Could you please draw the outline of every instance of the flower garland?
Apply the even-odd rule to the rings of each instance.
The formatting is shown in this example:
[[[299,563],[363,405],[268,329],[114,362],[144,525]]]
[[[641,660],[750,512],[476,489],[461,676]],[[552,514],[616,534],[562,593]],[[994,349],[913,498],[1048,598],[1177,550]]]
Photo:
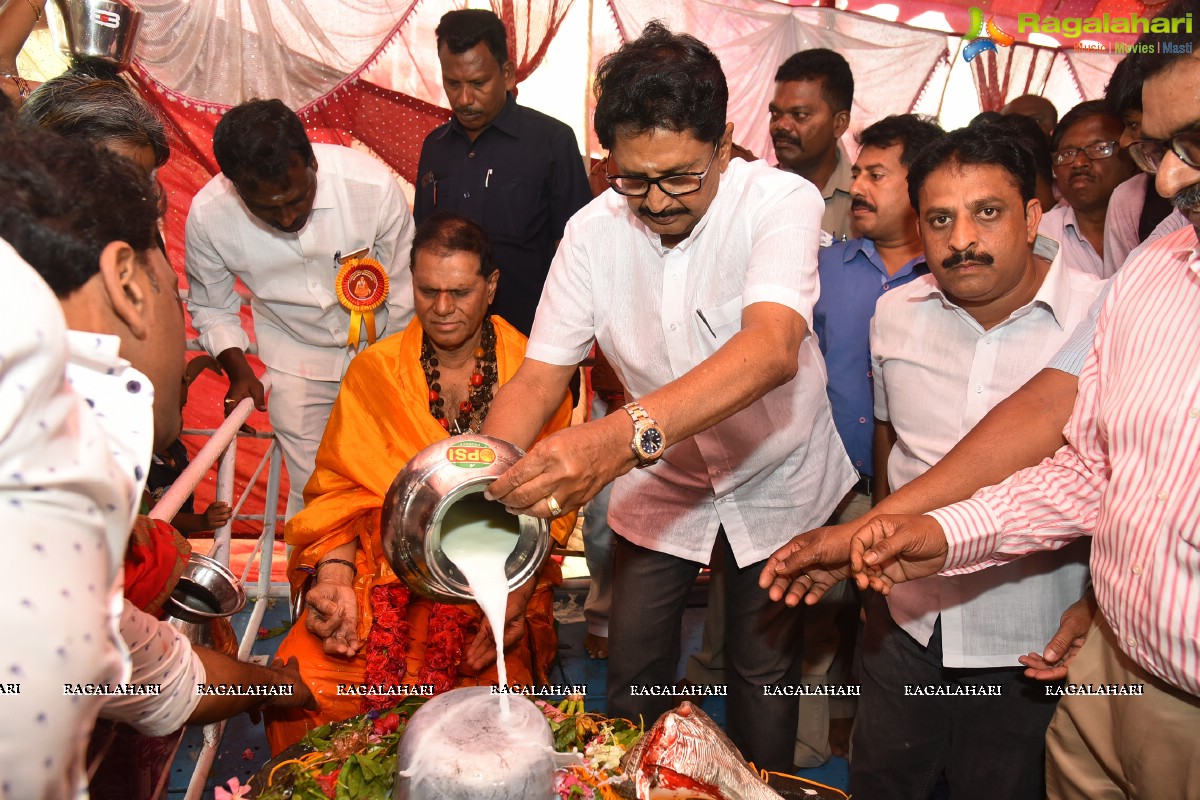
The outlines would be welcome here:
[[[371,588],[370,600],[374,618],[365,643],[366,666],[363,681],[370,686],[398,686],[406,674],[406,658],[411,642],[411,638],[406,614],[411,595],[410,591],[403,583],[396,582]],[[363,709],[368,712],[393,707],[395,699],[384,694],[366,694],[363,699]]]
[[[407,612],[412,592],[402,583],[398,582],[372,588],[370,598],[374,618],[364,648],[366,663],[363,680],[367,686],[401,686],[408,671],[407,657],[411,644],[411,634],[407,620]],[[439,603],[432,608],[427,627],[428,636],[424,660],[418,672],[417,685],[432,685],[434,694],[440,694],[455,687],[468,636],[477,626],[473,617],[459,606]],[[378,711],[394,707],[395,699],[384,692],[364,695],[362,703],[364,712]]]
[[[467,633],[475,620],[459,606],[439,603],[434,606],[428,625],[428,638],[424,662],[418,674],[417,684],[422,685],[432,685],[434,694],[439,694],[454,688],[465,647]]]

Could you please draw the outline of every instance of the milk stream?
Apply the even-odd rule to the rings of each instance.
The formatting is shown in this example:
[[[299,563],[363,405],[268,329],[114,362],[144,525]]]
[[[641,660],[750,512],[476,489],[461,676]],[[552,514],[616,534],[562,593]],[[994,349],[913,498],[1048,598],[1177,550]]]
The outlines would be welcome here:
[[[441,547],[444,553],[458,568],[466,579],[494,634],[499,685],[504,687],[508,685],[503,649],[503,637],[508,587],[505,564],[518,541],[519,521],[498,503],[468,501],[453,504],[447,511],[441,525]],[[508,694],[501,692],[500,697],[501,717],[507,719],[510,713]]]

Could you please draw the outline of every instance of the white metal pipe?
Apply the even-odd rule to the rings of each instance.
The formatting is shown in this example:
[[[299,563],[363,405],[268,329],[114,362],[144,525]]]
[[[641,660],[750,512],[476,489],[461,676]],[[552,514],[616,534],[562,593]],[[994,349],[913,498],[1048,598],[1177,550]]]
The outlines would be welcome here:
[[[237,438],[235,437],[229,443],[226,449],[222,452],[218,463],[215,498],[231,505],[235,478],[235,469],[237,457]],[[233,520],[232,516],[227,522],[213,531],[214,541],[208,556],[228,566],[230,554],[231,532]],[[246,490],[248,494],[249,485]]]
[[[184,800],[202,800],[207,780],[216,756],[216,752],[223,733],[225,721],[207,724],[203,728],[204,742],[186,792]]]
[[[197,454],[189,465],[164,494],[162,498],[149,513],[152,518],[169,522],[178,512],[186,498],[192,494],[197,486],[217,459],[235,440],[239,429],[245,422],[254,409],[252,398],[245,398],[234,410]],[[265,392],[270,390],[270,375],[265,375],[261,378]]]
[[[251,517],[241,517],[240,512],[245,502],[249,497],[251,488],[256,485],[261,475],[269,460],[271,450],[276,447],[276,442],[273,438],[268,445],[268,449],[263,455],[254,471],[245,484],[245,489],[232,509],[231,518],[249,519]],[[263,519],[259,515],[258,519]]]

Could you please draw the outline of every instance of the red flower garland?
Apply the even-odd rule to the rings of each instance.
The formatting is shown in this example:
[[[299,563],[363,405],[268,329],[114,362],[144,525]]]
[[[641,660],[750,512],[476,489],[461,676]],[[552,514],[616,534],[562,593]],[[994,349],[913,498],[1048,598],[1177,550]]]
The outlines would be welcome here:
[[[462,660],[468,629],[475,620],[459,606],[439,603],[433,607],[428,624],[428,639],[425,659],[419,672],[417,682],[421,685],[432,685],[435,694],[440,694],[453,688],[458,675],[458,667]]]
[[[368,686],[397,686],[401,684],[406,673],[406,658],[411,641],[406,611],[411,597],[409,589],[402,583],[398,582],[372,588],[370,598],[374,617],[364,649],[367,662],[363,680]],[[366,694],[363,699],[364,711],[388,709],[396,705],[396,698],[385,694]]]
[[[406,614],[412,593],[402,582],[373,587],[369,598],[374,616],[364,649],[366,660],[363,682],[369,686],[400,686],[407,672],[407,656],[412,641]],[[457,605],[437,603],[432,609],[427,626],[428,639],[423,663],[416,679],[419,685],[432,685],[436,695],[454,688],[468,637],[477,628],[474,618]],[[363,697],[363,712],[388,710],[397,704],[397,697],[385,694],[368,694]]]

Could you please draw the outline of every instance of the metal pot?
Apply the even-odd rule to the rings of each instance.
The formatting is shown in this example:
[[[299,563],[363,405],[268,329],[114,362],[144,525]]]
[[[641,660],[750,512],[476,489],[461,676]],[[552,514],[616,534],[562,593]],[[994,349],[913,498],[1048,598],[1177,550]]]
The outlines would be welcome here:
[[[178,629],[193,643],[233,655],[237,653],[237,641],[228,618],[240,611],[246,603],[246,593],[236,576],[222,563],[206,556],[192,554],[173,592],[164,605],[164,612],[169,623]]]
[[[47,21],[55,44],[64,53],[77,59],[97,59],[114,65],[127,66],[131,60],[136,33],[143,13],[130,3],[123,0],[56,0],[48,10]]]
[[[446,557],[441,547],[441,525],[448,509],[455,504],[492,504],[481,496],[485,488],[524,455],[524,451],[508,442],[477,434],[467,434],[436,442],[415,455],[394,480],[385,497],[381,518],[381,531],[384,554],[396,574],[410,587],[427,598],[440,602],[461,603],[474,601],[466,580],[455,564]],[[513,518],[518,540],[506,563],[505,570],[510,590],[522,584],[538,572],[551,550],[549,521],[540,518],[523,515]]]

